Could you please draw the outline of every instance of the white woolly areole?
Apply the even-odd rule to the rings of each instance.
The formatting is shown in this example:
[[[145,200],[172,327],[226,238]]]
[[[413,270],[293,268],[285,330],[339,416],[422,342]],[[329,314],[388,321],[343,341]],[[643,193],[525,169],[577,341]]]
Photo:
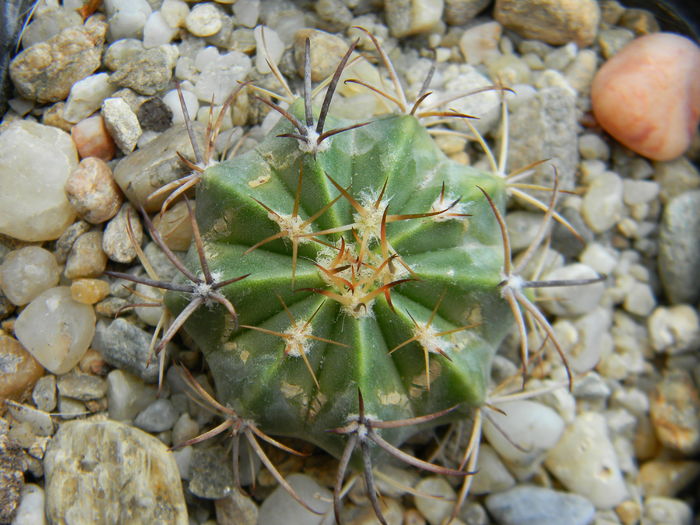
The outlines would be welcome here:
[[[330,145],[330,141],[322,141],[319,143],[320,134],[316,132],[313,127],[310,126],[305,128],[306,130],[305,136],[306,140],[298,140],[299,148],[302,152],[314,154],[321,152],[326,151]]]

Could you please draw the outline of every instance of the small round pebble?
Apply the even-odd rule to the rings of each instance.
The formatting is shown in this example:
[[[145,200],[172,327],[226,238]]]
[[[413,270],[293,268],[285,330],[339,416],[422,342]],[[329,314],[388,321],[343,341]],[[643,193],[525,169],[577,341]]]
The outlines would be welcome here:
[[[693,514],[691,507],[684,501],[677,499],[657,497],[651,497],[646,499],[644,507],[645,525],[688,525],[692,524]]]
[[[15,305],[23,305],[28,303],[44,291],[58,284],[60,272],[56,259],[52,253],[37,246],[28,246],[8,253],[0,267],[0,286],[4,295]]]
[[[679,156],[687,149],[700,119],[700,48],[688,38],[670,33],[656,33],[641,37],[633,41],[601,67],[594,79],[591,94],[594,114],[601,126],[617,140],[635,152],[655,160],[669,160]]]
[[[142,429],[152,433],[162,432],[171,429],[177,420],[178,415],[170,400],[166,399],[158,399],[152,403],[137,415],[134,421],[134,425]]]
[[[82,278],[74,280],[71,284],[71,295],[74,300],[80,303],[85,304],[92,305],[104,299],[109,293],[109,283],[103,280],[97,279]]]
[[[185,25],[188,31],[195,36],[204,37],[211,36],[217,33],[222,28],[222,20],[218,9],[213,3],[206,3],[202,4],[196,4],[185,19]]]
[[[131,204],[125,203],[115,217],[106,226],[102,243],[102,247],[104,251],[110,259],[117,262],[126,263],[133,261],[136,257],[137,253],[129,237],[127,227],[127,220],[131,226],[135,242],[140,245],[143,239],[143,230],[137,213]]]
[[[572,285],[561,287],[549,287],[541,289],[539,297],[546,299],[542,302],[542,307],[551,313],[558,315],[574,316],[581,315],[591,312],[599,303],[605,288],[601,281],[589,284],[579,285]],[[575,263],[552,271],[543,276],[543,280],[579,280],[594,279],[600,276],[592,268],[580,263]]]
[[[99,224],[112,218],[118,211],[123,201],[123,196],[112,175],[112,171],[104,161],[97,157],[89,157],[83,159],[78,166],[71,174],[66,182],[65,189],[68,200],[82,218],[93,224]]]
[[[64,374],[74,367],[80,360],[87,349],[94,335],[96,318],[92,307],[75,302],[72,298],[69,287],[56,287],[45,291],[33,300],[20,314],[15,324],[15,331],[18,339],[27,350],[48,370],[56,374]]]
[[[678,305],[670,307],[658,307],[650,316],[647,323],[651,345],[658,352],[664,352],[671,355],[688,351],[694,351],[700,348],[700,319],[696,310],[688,305]]]
[[[173,119],[173,112],[160,98],[154,97],[141,104],[137,112],[137,116],[142,129],[161,132],[166,130],[172,125]]]
[[[547,524],[588,525],[593,520],[595,513],[595,507],[584,497],[574,494],[569,494],[547,488],[528,485],[521,485],[506,491],[492,494],[486,498],[486,507],[499,525],[538,525]]]
[[[107,261],[107,257],[102,248],[103,234],[99,231],[90,231],[80,236],[73,245],[67,259],[64,271],[64,275],[69,279],[74,279],[82,277],[96,277],[102,274],[106,267]]]
[[[14,399],[29,391],[44,373],[44,369],[30,353],[22,347],[19,341],[7,335],[0,335],[0,398],[7,399]]]
[[[116,146],[105,125],[102,115],[95,115],[81,121],[71,128],[71,135],[81,158],[92,157],[96,157],[106,161],[111,160],[114,156],[116,152]]]

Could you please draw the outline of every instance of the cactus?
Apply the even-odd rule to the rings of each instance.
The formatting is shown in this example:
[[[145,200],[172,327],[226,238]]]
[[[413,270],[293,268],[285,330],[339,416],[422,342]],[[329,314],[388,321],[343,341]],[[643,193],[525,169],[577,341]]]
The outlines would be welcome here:
[[[311,104],[311,79],[307,66],[303,97],[286,110],[266,99],[259,99],[285,117],[258,147],[232,160],[210,166],[209,158],[191,166],[195,173],[172,188],[197,186],[194,242],[184,264],[177,262],[183,276],[173,283],[147,282],[166,290],[165,305],[177,316],[158,346],[160,350],[182,325],[203,351],[216,384],[217,401],[190,380],[200,397],[227,419],[207,436],[225,430],[244,435],[278,480],[296,497],[259,446],[256,437],[291,451],[268,435],[294,437],[313,443],[341,460],[335,494],[336,517],[345,469],[350,465],[364,472],[370,498],[381,520],[371,466],[388,454],[429,471],[466,476],[470,467],[454,470],[427,463],[397,448],[417,430],[462,419],[486,403],[491,361],[500,343],[516,322],[519,327],[524,374],[528,363],[527,336],[521,310],[530,315],[564,357],[545,318],[534,307],[524,288],[549,284],[527,281],[518,275],[527,261],[512,265],[503,215],[508,189],[503,173],[488,173],[451,161],[440,151],[418,117],[436,115],[466,117],[452,112],[416,112],[426,95],[427,84],[410,110],[403,94],[397,98],[402,112],[362,124],[335,119],[329,115],[330,103],[340,75],[353,50],[353,45],[338,66],[320,110]],[[542,241],[548,219],[555,215],[556,183],[536,245]],[[147,217],[145,221],[155,241],[164,246]]]

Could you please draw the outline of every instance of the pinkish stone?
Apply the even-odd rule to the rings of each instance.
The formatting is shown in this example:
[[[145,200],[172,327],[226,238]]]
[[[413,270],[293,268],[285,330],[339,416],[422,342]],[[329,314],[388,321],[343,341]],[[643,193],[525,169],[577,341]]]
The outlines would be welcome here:
[[[688,38],[669,33],[654,33],[634,40],[604,64],[594,78],[591,93],[594,114],[601,126],[617,140],[635,152],[654,160],[670,160],[682,154],[688,147],[700,120],[700,48]]]
[[[96,157],[105,161],[111,160],[114,156],[116,152],[116,147],[114,142],[107,130],[103,118],[99,115],[95,115],[79,122],[71,128],[71,134],[78,150],[80,158]]]

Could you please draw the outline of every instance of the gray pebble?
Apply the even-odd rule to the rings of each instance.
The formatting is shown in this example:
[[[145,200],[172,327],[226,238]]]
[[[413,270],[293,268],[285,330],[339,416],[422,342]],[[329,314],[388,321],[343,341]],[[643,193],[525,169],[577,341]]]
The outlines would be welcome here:
[[[55,247],[54,254],[58,263],[61,264],[65,263],[75,241],[83,234],[89,231],[92,225],[82,220],[78,220],[68,227],[61,235],[56,242]]]
[[[152,403],[137,415],[134,421],[134,425],[146,431],[153,433],[162,432],[171,429],[176,422],[178,414],[170,401],[166,399],[158,399]]]
[[[147,385],[139,378],[127,372],[118,369],[110,372],[107,377],[108,389],[107,395],[108,397],[109,417],[114,420],[121,421],[130,421],[140,412],[156,399],[156,391],[155,387]]]
[[[592,180],[587,189],[583,199],[582,208],[582,215],[590,228],[597,233],[603,233],[610,229],[622,218],[623,208],[623,185],[621,177],[614,172],[606,171]]]
[[[550,287],[541,289],[539,296],[546,299],[542,303],[542,307],[549,312],[558,315],[576,316],[591,312],[599,303],[605,287],[602,281],[590,284],[560,287]],[[591,279],[599,276],[592,268],[580,263],[574,263],[548,273],[542,277],[542,280],[568,280]]]
[[[446,0],[445,4],[444,19],[447,24],[456,26],[464,24],[475,17],[489,5],[490,1],[488,0]]]
[[[678,158],[670,161],[653,163],[653,179],[661,186],[660,196],[662,203],[666,204],[673,198],[684,193],[700,188],[700,173],[696,167],[691,163],[687,157],[682,156]]]
[[[111,365],[128,371],[140,377],[148,383],[156,383],[158,376],[158,359],[153,359],[147,364],[151,339],[152,335],[123,319],[119,318],[111,322],[101,321],[97,323],[95,335],[91,347],[101,352],[105,360]]]
[[[159,98],[155,97],[147,100],[140,105],[138,109],[137,116],[142,129],[162,132],[170,128],[172,124],[173,113],[167,105]]]
[[[621,28],[609,28],[600,31],[598,37],[598,44],[604,58],[607,59],[613,56],[632,40],[633,40],[635,36],[633,32],[627,29]]]
[[[644,507],[645,524],[650,525],[691,525],[693,516],[691,507],[685,502],[678,499],[659,497],[650,497],[646,499]]]
[[[69,373],[59,377],[58,382],[58,390],[61,396],[86,401],[99,399],[105,396],[107,392],[107,383],[104,378],[90,374],[74,373]]]
[[[663,213],[659,237],[659,249],[658,268],[665,293],[670,302],[674,304],[683,303],[695,304],[700,298],[700,281],[697,270],[700,265],[700,213],[700,191],[692,191],[673,198],[666,207]]]
[[[95,277],[99,276],[104,272],[107,262],[107,257],[102,248],[103,240],[102,232],[98,231],[90,231],[83,234],[75,241],[67,258],[64,273],[65,277],[69,279],[75,279],[81,277]]]
[[[172,76],[172,71],[174,64],[173,58],[161,48],[153,48],[137,55],[136,59],[128,61],[120,66],[110,78],[111,82],[121,87],[128,87],[140,94],[152,96],[166,88]]]
[[[606,143],[599,135],[592,133],[585,133],[587,134],[580,135],[578,139],[578,147],[582,158],[587,159],[594,159],[607,160],[610,155],[610,148]]]
[[[592,503],[582,496],[561,492],[546,488],[527,485],[522,485],[506,491],[490,495],[486,499],[486,507],[499,525],[587,525],[591,523],[595,513],[595,509]]]
[[[104,232],[104,236],[102,242],[102,248],[109,258],[116,262],[127,263],[132,261],[136,258],[137,253],[128,234],[127,225],[127,221],[130,222],[135,242],[140,245],[143,239],[143,229],[137,212],[131,204],[125,202],[122,206],[116,216],[108,222]]]
[[[209,499],[218,499],[227,497],[232,493],[234,486],[234,480],[231,461],[222,461],[226,456],[226,449],[217,445],[210,447],[193,449],[190,467],[190,477],[189,490],[198,497]],[[242,468],[241,473],[248,469]]]
[[[142,132],[138,119],[136,115],[129,106],[129,104],[121,98],[116,97],[105,99],[102,104],[101,111],[107,129],[118,147],[124,154],[128,154],[133,151]]]
[[[32,394],[32,399],[38,409],[49,413],[55,409],[57,404],[56,387],[56,376],[49,374],[40,378],[35,385]]]

